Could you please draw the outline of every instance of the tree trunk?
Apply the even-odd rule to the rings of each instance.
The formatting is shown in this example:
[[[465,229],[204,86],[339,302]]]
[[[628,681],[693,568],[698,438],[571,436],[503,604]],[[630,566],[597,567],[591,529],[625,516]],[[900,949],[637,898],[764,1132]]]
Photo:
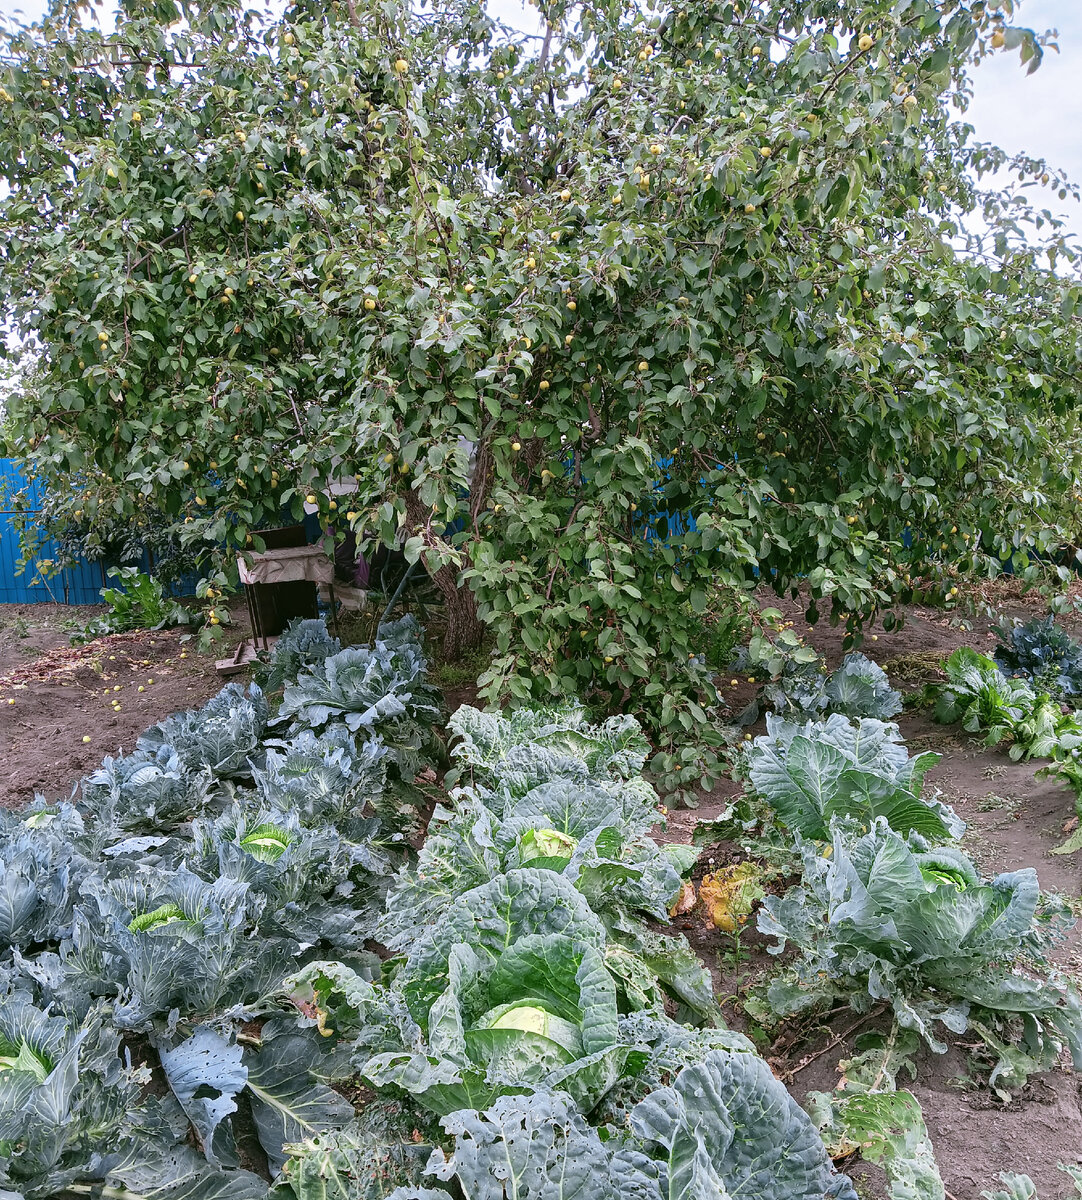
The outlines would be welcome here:
[[[449,592],[440,587],[444,595],[447,615],[447,625],[442,645],[442,653],[445,660],[454,662],[481,644],[484,632],[484,625],[478,618],[475,598],[468,585],[457,586],[457,580],[453,591]]]
[[[440,653],[446,661],[454,661],[480,645],[484,634],[484,625],[477,616],[476,600],[468,585],[460,584],[458,569],[451,565],[444,565],[429,576],[442,595],[448,620]],[[407,517],[416,530],[424,536],[431,528],[431,514],[426,511],[413,489],[409,489],[405,497]],[[439,540],[431,536],[432,543]]]

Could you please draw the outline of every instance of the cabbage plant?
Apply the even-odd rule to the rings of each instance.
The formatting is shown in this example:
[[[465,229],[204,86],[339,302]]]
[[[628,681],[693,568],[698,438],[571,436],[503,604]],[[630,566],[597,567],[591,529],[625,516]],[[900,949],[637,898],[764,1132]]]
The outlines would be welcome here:
[[[80,1022],[52,1015],[35,1006],[27,992],[0,996],[0,1195],[15,1195],[35,1200],[56,1196],[77,1180],[103,1180],[132,1139],[132,1118],[139,1104],[143,1082],[142,1073],[124,1064],[119,1054],[120,1034],[110,1026],[107,1005],[95,1005]]]
[[[769,984],[765,999],[775,1014],[785,1016],[843,1000],[860,1013],[885,1000],[902,1028],[915,1030],[935,1053],[948,1049],[936,1034],[939,1025],[954,1033],[974,1032],[997,1058],[991,1081],[1005,1088],[1020,1085],[1030,1071],[1049,1068],[1065,1047],[1082,1070],[1082,1006],[1073,983],[1052,968],[1045,953],[1052,937],[1070,923],[1054,913],[1039,911],[1042,902],[1035,871],[1028,868],[983,881],[963,852],[948,847],[929,852],[920,841],[903,838],[881,818],[862,836],[838,821],[832,822],[830,856],[802,841],[803,880],[783,896],[767,896],[759,913],[759,930],[777,941],[771,952],[781,954],[789,945],[800,957]]]
[[[411,778],[421,764],[421,752],[432,743],[433,727],[441,715],[439,691],[427,682],[427,663],[419,639],[419,629],[412,619],[381,628],[372,646],[349,647],[312,665],[286,686],[276,722],[280,724],[291,722],[291,731],[309,730],[317,733],[336,723],[343,723],[351,733],[365,740],[380,738],[389,749],[403,778]]]
[[[250,937],[258,927],[267,900],[244,882],[223,877],[208,883],[183,865],[173,871],[122,861],[110,872],[89,877],[83,886],[83,901],[76,907],[71,936],[62,946],[62,972],[55,990],[68,1005],[77,1006],[80,997],[114,997],[113,1020],[119,1029],[148,1030],[173,1009],[188,1015],[204,1015],[267,995],[287,969],[297,944],[287,937]]]
[[[54,811],[39,808],[24,817],[0,810],[0,963],[15,946],[26,950],[36,944],[51,942],[69,931],[80,882],[93,868],[77,843],[84,830],[83,818],[67,805]]]
[[[177,825],[204,811],[211,801],[216,777],[210,765],[188,766],[182,760],[180,754],[172,744],[164,743],[153,749],[145,748],[127,756],[105,758],[101,767],[82,781],[79,805],[100,825],[105,824],[119,831],[147,833],[161,832]]]
[[[253,780],[265,802],[280,808],[297,811],[309,820],[324,821],[359,814],[367,805],[378,801],[386,785],[388,750],[380,739],[366,740],[359,746],[344,725],[334,725],[318,736],[307,730],[301,731],[291,738],[268,740],[263,765],[253,768]]]
[[[329,634],[325,618],[306,619],[298,618],[292,621],[277,639],[265,662],[260,664],[255,673],[256,680],[267,693],[276,693],[286,684],[297,679],[302,670],[307,669],[342,650],[339,639]]]
[[[1017,621],[998,630],[999,640],[994,656],[997,665],[1007,674],[1020,675],[1032,680],[1036,688],[1058,697],[1082,695],[1082,645],[1057,623],[1052,613],[1043,618],[1035,618],[1025,623]]]
[[[580,784],[632,779],[641,772],[650,749],[637,721],[629,715],[611,717],[597,725],[590,724],[583,708],[573,706],[553,709],[517,709],[507,713],[484,712],[464,705],[453,714],[448,725],[457,740],[451,751],[459,766],[450,778],[467,780],[512,796],[522,796],[537,787],[563,779]]]
[[[959,836],[965,827],[950,808],[936,801],[922,798],[924,775],[941,757],[929,752],[910,759],[896,724],[866,718],[855,722],[837,714],[821,722],[794,723],[768,714],[766,734],[754,740],[747,754],[748,772],[755,791],[768,804],[781,824],[805,838],[825,839],[833,816],[848,816],[866,823],[883,817],[892,828],[904,833],[914,830],[933,839]]]
[[[571,1195],[587,1200],[686,1200],[690,1197],[744,1198],[754,1200],[857,1200],[848,1178],[837,1174],[811,1121],[758,1056],[717,1049],[680,1071],[670,1086],[654,1090],[630,1111],[627,1132],[605,1138],[586,1122],[562,1093],[545,1091],[501,1097],[483,1111],[465,1110],[449,1114],[441,1123],[454,1148],[434,1150],[426,1169],[435,1181],[455,1183],[466,1196],[503,1196],[511,1170],[512,1187],[537,1200],[552,1200]],[[409,1186],[391,1193],[389,1200],[436,1200],[444,1191]]]
[[[870,718],[887,721],[901,711],[903,705],[900,693],[891,687],[887,675],[880,666],[859,652],[852,652],[844,656],[841,666],[829,675],[824,686],[828,711],[856,719]]]
[[[577,942],[570,933],[524,934],[494,955],[459,942],[450,949],[442,989],[427,1010],[416,999],[409,1007],[427,1037],[420,1048],[376,1055],[362,1062],[363,1076],[378,1087],[395,1084],[440,1116],[465,1107],[483,1108],[500,1095],[530,1087],[554,1087],[570,1094],[582,1111],[589,1111],[627,1070],[632,1048],[619,1042],[616,985],[599,947]]]
[[[244,777],[250,775],[252,758],[260,760],[269,714],[268,704],[262,692],[254,683],[246,691],[236,684],[229,684],[200,708],[175,714],[152,726],[137,741],[138,750],[157,755],[162,747],[170,747],[183,766],[191,772],[206,768],[219,778]]]

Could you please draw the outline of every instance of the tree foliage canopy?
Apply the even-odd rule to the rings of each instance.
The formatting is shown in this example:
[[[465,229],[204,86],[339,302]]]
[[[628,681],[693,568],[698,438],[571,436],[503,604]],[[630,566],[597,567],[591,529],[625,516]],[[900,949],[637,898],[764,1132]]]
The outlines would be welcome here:
[[[544,5],[546,35],[535,39],[495,23],[478,1],[297,3],[272,22],[230,0],[123,2],[111,23],[87,26],[76,3],[57,1],[42,25],[7,32],[0,55],[1,307],[36,353],[10,410],[31,470],[53,485],[74,477],[73,508],[113,519],[159,507],[196,539],[245,545],[249,532],[312,496],[331,521],[330,481],[356,477],[348,519],[366,540],[404,541],[449,598],[449,649],[476,638],[475,613],[497,631],[487,692],[522,700],[570,691],[636,712],[677,741],[703,729],[716,694],[701,656],[711,589],[766,578],[781,590],[804,578],[822,608],[856,628],[951,563],[969,569],[1031,547],[1047,554],[1077,542],[1080,291],[1073,253],[1054,218],[1032,205],[1033,188],[1074,189],[1042,161],[1014,159],[1005,189],[980,182],[1007,157],[974,142],[962,119],[974,60],[1015,50],[1032,69],[1045,40],[1013,24],[1012,0],[693,0],[674,10],[602,0]]]

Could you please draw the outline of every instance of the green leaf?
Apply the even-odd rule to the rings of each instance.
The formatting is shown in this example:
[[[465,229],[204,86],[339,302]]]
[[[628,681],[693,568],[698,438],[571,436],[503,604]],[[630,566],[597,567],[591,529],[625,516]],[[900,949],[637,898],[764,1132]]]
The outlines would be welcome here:
[[[274,1171],[280,1170],[288,1155],[285,1145],[317,1136],[325,1130],[343,1128],[353,1117],[353,1107],[323,1082],[317,1074],[321,1055],[318,1034],[311,1030],[304,1033],[283,1033],[264,1043],[258,1051],[246,1053],[244,1057],[252,1116],[263,1148]]]

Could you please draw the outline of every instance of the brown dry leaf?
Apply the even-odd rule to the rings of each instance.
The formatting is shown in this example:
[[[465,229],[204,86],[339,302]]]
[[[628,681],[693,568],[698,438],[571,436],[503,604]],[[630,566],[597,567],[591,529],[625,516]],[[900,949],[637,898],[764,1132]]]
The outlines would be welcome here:
[[[686,881],[682,885],[681,889],[669,910],[670,918],[685,914],[693,909],[698,901],[695,887],[693,883]]]

